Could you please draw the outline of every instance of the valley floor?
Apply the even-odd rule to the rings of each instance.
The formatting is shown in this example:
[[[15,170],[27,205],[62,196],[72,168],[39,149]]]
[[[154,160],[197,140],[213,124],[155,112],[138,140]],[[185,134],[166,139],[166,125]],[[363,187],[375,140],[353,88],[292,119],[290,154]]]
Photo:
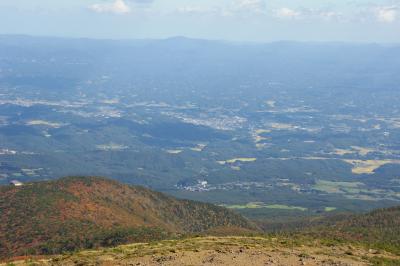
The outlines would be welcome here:
[[[44,259],[16,261],[10,264],[3,265],[75,265],[102,265],[106,266],[119,265],[217,265],[280,265],[284,266],[301,265],[400,265],[400,257],[383,251],[373,250],[351,245],[327,245],[317,241],[303,242],[294,242],[290,239],[279,238],[245,237],[198,237],[179,240],[173,240],[157,242],[126,245],[112,248],[89,251],[83,251],[69,255],[62,255]]]

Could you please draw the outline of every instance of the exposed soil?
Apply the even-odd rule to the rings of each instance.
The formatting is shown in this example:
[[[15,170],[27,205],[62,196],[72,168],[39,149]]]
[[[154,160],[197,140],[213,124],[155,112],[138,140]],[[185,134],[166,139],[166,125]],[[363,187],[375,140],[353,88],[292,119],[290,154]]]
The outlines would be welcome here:
[[[347,245],[336,246],[312,245],[306,245],[290,246],[287,242],[272,238],[232,237],[203,237],[172,241],[164,241],[155,243],[127,245],[114,248],[91,251],[84,251],[71,255],[58,256],[46,259],[13,261],[14,265],[60,265],[64,266],[75,265],[100,265],[104,266],[123,265],[135,265],[139,266],[162,265],[170,266],[185,265],[229,265],[233,266],[246,265],[256,266],[261,265],[279,265],[283,266],[314,265],[338,266],[351,265],[371,265],[371,259],[383,259],[400,261],[400,257],[386,252]]]

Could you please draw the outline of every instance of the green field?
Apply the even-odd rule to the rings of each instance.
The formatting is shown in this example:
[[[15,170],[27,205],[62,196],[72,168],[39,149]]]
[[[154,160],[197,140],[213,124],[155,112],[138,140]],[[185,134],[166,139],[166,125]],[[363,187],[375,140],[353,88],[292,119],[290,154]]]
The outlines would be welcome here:
[[[262,202],[249,202],[249,203],[242,205],[221,205],[230,209],[259,209],[263,208],[270,209],[292,210],[296,210],[305,211],[307,210],[307,208],[296,206],[291,206],[279,204],[271,204],[269,205]]]

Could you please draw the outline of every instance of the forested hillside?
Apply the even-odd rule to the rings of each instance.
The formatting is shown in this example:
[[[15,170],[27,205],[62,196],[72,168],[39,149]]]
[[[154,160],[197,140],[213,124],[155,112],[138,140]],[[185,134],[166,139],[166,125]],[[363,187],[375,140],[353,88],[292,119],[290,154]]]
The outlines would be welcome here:
[[[32,183],[20,187],[6,186],[0,188],[0,255],[4,257],[28,254],[43,254],[58,253],[83,248],[92,248],[98,246],[111,246],[127,242],[146,241],[161,239],[183,233],[202,232],[213,228],[226,227],[235,227],[252,230],[257,229],[249,221],[237,214],[227,209],[210,204],[202,203],[186,200],[179,200],[144,188],[125,185],[107,179],[91,177],[70,177],[56,181]]]

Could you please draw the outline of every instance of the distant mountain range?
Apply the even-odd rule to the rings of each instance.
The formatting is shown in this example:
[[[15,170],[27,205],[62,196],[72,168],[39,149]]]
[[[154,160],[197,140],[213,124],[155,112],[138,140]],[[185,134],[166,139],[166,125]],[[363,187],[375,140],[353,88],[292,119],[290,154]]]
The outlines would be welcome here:
[[[206,84],[211,92],[217,92],[224,85],[223,91],[239,83],[262,82],[295,83],[298,88],[311,86],[316,87],[321,86],[329,88],[342,87],[360,88],[364,90],[370,88],[379,89],[396,87],[399,81],[397,73],[399,63],[400,45],[382,45],[370,43],[310,42],[295,42],[285,41],[269,43],[239,43],[185,38],[179,37],[157,40],[112,40],[76,39],[45,37],[35,37],[19,35],[0,35],[0,66],[3,70],[0,74],[0,83],[11,85],[39,85],[43,88],[69,89],[84,79],[105,75],[116,78],[123,85],[124,81],[143,80],[171,79],[178,84],[185,84],[175,87],[181,91],[187,87],[191,90],[187,84]],[[10,74],[6,70],[10,68],[14,69]]]
[[[157,240],[179,234],[204,232],[208,230],[222,228],[236,228],[246,230],[258,230],[253,224],[241,216],[227,209],[210,204],[178,199],[140,187],[130,186],[102,178],[92,177],[68,177],[56,181],[32,183],[19,187],[11,186],[0,187],[0,257],[30,254],[49,254],[70,251],[80,248],[92,248],[98,246],[110,246],[129,242]]]

